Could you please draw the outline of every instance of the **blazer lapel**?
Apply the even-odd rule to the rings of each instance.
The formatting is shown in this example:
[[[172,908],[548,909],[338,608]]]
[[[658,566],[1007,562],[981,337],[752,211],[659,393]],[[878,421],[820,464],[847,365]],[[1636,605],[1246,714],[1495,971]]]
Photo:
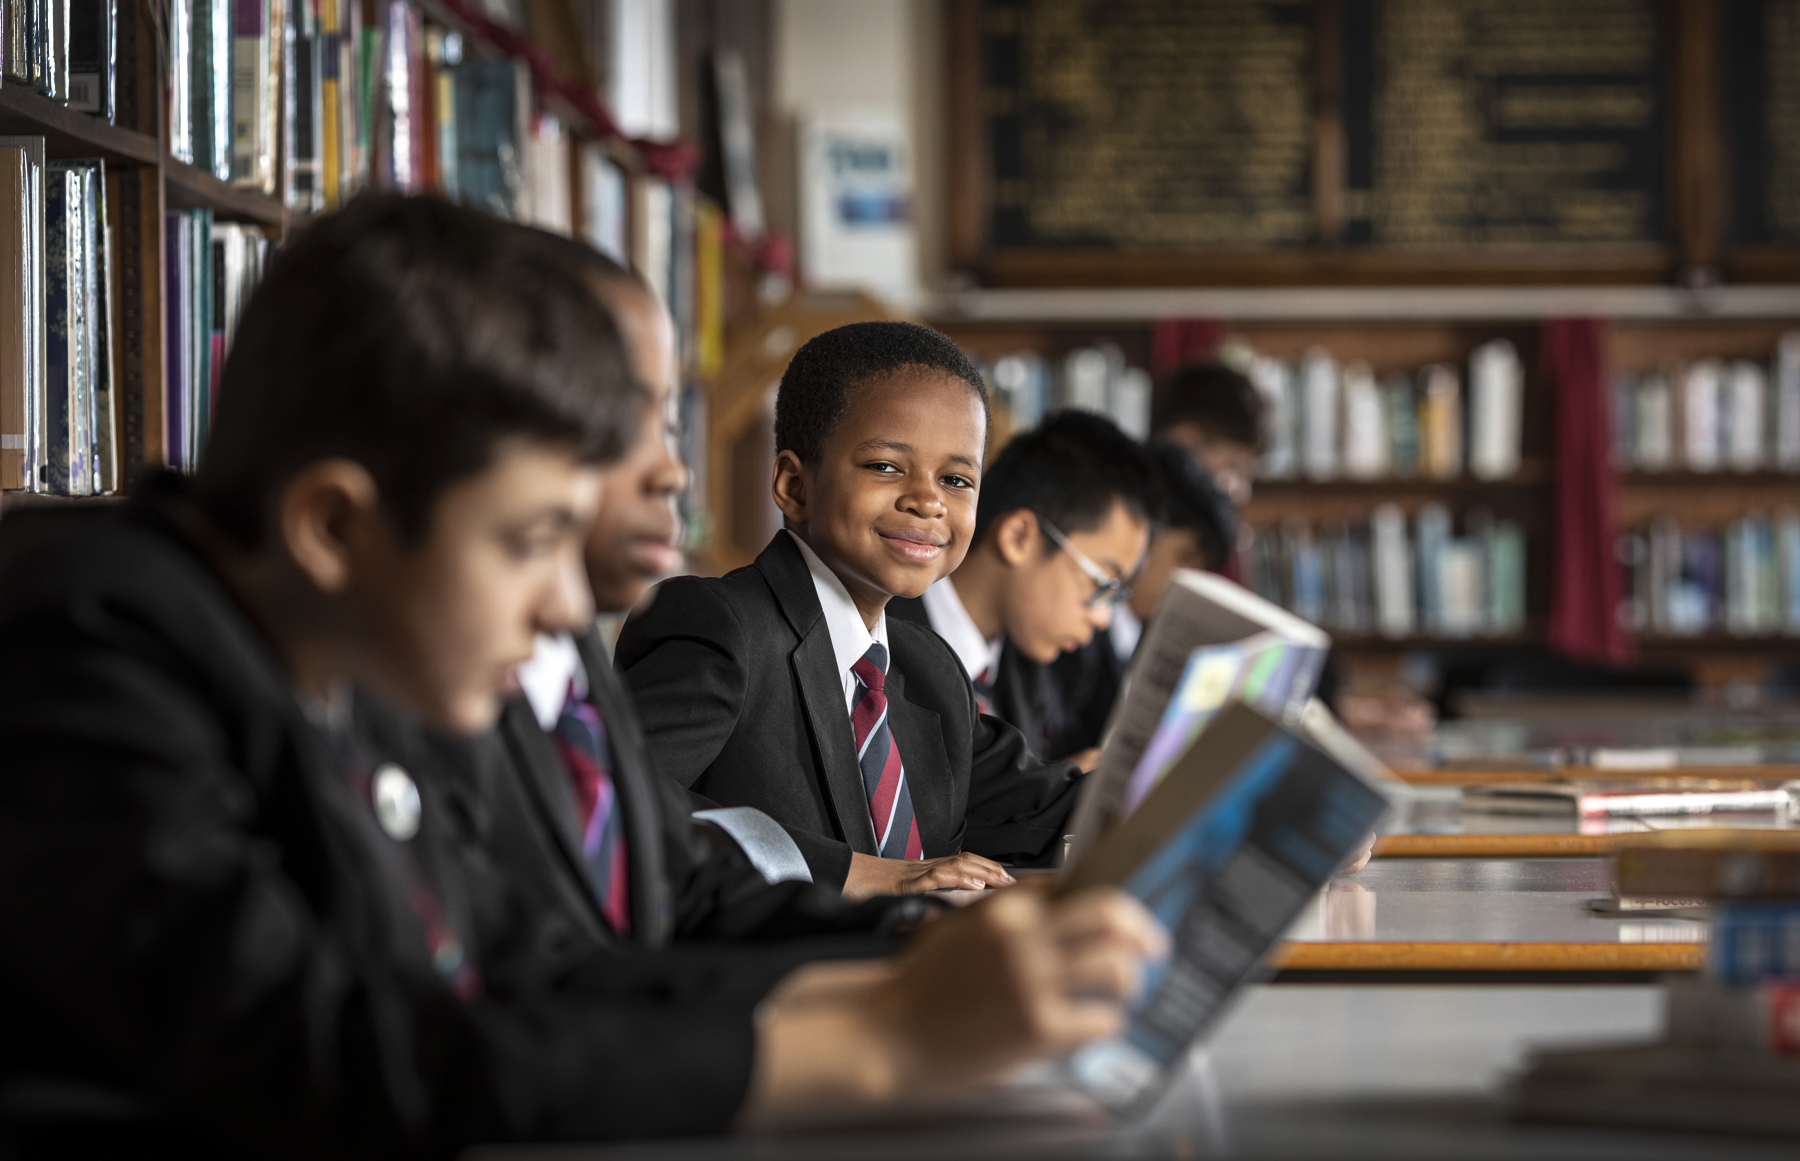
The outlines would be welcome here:
[[[780,530],[755,563],[800,641],[789,657],[822,768],[821,775],[844,840],[856,851],[874,856],[878,851],[844,697],[843,681],[811,573],[790,534]]]

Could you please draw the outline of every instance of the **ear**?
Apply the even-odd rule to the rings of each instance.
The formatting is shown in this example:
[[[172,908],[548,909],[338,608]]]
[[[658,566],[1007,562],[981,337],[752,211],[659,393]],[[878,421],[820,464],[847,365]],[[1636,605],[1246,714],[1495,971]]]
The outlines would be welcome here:
[[[1011,567],[1020,567],[1041,555],[1040,548],[1041,533],[1038,520],[1034,512],[1025,507],[1006,514],[995,524],[991,533],[996,550],[1004,563]]]
[[[807,518],[807,472],[797,454],[790,449],[779,452],[775,463],[773,483],[773,499],[789,525],[804,526]]]
[[[352,460],[333,458],[307,465],[286,484],[280,496],[279,521],[283,543],[291,560],[317,590],[325,594],[341,594],[352,582],[358,549],[365,544],[375,524],[384,520],[379,508],[378,488],[367,469]]]

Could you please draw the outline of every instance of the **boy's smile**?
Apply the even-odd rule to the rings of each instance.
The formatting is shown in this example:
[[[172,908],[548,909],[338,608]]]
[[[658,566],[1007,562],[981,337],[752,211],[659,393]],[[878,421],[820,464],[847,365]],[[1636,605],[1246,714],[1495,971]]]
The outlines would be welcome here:
[[[983,404],[966,382],[942,371],[907,366],[853,388],[839,419],[822,445],[818,464],[802,464],[791,450],[777,456],[774,496],[788,524],[839,577],[871,627],[891,596],[915,596],[962,563],[973,533],[979,479],[987,432]]]

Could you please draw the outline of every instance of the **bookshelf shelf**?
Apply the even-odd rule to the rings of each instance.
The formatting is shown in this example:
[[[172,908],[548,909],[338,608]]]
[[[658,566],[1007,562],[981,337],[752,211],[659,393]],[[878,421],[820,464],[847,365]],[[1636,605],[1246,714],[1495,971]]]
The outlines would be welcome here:
[[[156,138],[69,109],[32,91],[13,85],[0,85],[0,134],[44,136],[48,158],[99,158],[112,163],[156,165],[160,159]]]
[[[239,189],[198,168],[165,155],[162,160],[166,199],[169,205],[178,207],[211,208],[219,220],[246,222],[275,227],[279,230],[288,223],[289,213],[276,199],[257,193]]]
[[[1650,490],[1706,488],[1715,489],[1749,488],[1761,491],[1769,489],[1789,489],[1800,492],[1800,473],[1761,470],[1746,472],[1724,469],[1716,472],[1675,471],[1661,472],[1624,472],[1619,475],[1621,487]]]
[[[1466,475],[1448,479],[1423,477],[1338,478],[1321,480],[1302,478],[1258,479],[1253,487],[1256,497],[1285,498],[1315,495],[1325,492],[1335,495],[1352,495],[1378,499],[1394,493],[1411,496],[1451,493],[1461,496],[1471,493],[1543,487],[1550,482],[1550,474],[1542,464],[1527,463],[1511,477],[1489,480]],[[1782,477],[1800,484],[1800,476]]]

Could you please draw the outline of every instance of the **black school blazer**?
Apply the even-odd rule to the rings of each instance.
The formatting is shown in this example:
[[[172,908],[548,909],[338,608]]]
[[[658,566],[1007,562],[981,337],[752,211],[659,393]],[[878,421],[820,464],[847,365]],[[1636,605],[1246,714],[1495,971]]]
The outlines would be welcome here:
[[[0,526],[0,931],[0,1077],[12,1126],[31,1113],[30,1092],[50,1093],[58,1140],[73,1148],[85,1109],[118,1138],[104,1156],[142,1155],[166,1132],[187,1156],[222,1147],[236,1157],[451,1158],[474,1142],[724,1131],[750,1081],[756,1005],[799,956],[798,949],[665,949],[590,958],[523,994],[504,986],[507,965],[475,959],[484,987],[460,997],[435,973],[414,899],[427,883],[452,919],[480,928],[486,899],[512,890],[512,868],[461,835],[445,789],[427,766],[410,767],[423,800],[422,829],[406,843],[387,837],[295,697],[276,657],[209,568],[160,517],[159,503],[180,504],[181,483],[165,475],[126,511],[21,512]],[[489,949],[497,943],[476,929],[468,941]]]
[[[754,563],[720,578],[677,577],[661,584],[648,610],[629,619],[620,637],[614,659],[632,692],[658,771],[687,788],[697,805],[749,805],[768,813],[792,833],[818,882],[842,888],[853,852],[878,853],[829,632],[805,559],[786,531],[779,532]],[[976,711],[973,689],[953,651],[929,629],[890,616],[888,693],[891,730],[903,756],[925,857],[939,857],[965,850],[1019,865],[1046,865],[1057,856],[1082,776],[1071,763],[1040,763],[1016,729]]]

